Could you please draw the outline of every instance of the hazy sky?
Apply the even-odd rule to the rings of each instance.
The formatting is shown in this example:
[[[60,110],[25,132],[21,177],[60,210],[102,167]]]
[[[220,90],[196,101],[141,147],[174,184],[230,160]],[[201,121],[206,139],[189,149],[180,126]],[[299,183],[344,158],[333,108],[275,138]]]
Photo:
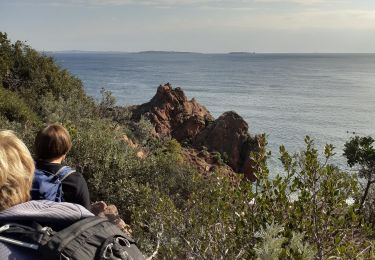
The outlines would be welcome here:
[[[122,51],[163,50],[209,52],[249,51],[262,52],[375,52],[375,0],[59,0],[0,0],[0,31],[6,31],[12,40],[25,40],[33,47],[39,50],[77,50]]]

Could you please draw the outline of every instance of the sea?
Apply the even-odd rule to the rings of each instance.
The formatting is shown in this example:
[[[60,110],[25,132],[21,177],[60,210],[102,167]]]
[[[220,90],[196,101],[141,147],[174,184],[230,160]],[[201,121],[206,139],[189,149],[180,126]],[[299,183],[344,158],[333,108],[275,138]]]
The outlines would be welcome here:
[[[344,144],[354,135],[370,135],[375,137],[375,54],[268,54],[246,53],[210,54],[192,53],[160,52],[121,53],[111,52],[57,52],[50,53],[58,64],[82,80],[87,94],[100,101],[100,89],[110,90],[116,98],[117,104],[126,106],[148,102],[156,92],[157,86],[169,82],[174,87],[181,87],[189,99],[194,98],[208,109],[215,118],[227,111],[235,111],[245,119],[249,126],[250,135],[266,133],[268,142],[267,146],[271,154],[268,162],[270,169],[282,173],[282,166],[279,160],[279,146],[283,144],[291,153],[299,153],[304,147],[304,137],[308,135],[312,138],[323,156],[324,144],[333,144],[336,154],[330,162],[344,169],[349,170],[343,155]]]

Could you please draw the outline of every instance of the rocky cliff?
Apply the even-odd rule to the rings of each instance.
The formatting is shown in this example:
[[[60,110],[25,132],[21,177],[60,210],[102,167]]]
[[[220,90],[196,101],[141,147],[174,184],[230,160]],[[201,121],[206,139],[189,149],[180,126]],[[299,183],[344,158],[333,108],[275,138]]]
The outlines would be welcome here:
[[[193,99],[189,101],[182,90],[183,89],[177,88],[173,89],[169,83],[158,87],[156,95],[147,103],[138,106],[132,107],[132,120],[139,120],[141,116],[145,116],[154,124],[156,132],[160,135],[165,136],[169,136],[181,142],[181,141],[193,138],[202,130],[214,119],[206,108],[198,103]]]
[[[201,171],[213,171],[218,165],[227,164],[235,173],[243,172],[248,179],[255,180],[255,167],[249,157],[250,152],[262,152],[264,147],[260,136],[250,136],[248,125],[241,116],[232,111],[226,112],[215,120],[208,110],[194,99],[188,100],[181,88],[173,88],[169,83],[158,87],[156,95],[147,103],[137,106],[130,107],[133,120],[138,120],[143,116],[149,119],[154,126],[157,134],[162,137],[176,138],[175,139],[189,148],[185,147],[184,153],[187,160],[196,164]]]

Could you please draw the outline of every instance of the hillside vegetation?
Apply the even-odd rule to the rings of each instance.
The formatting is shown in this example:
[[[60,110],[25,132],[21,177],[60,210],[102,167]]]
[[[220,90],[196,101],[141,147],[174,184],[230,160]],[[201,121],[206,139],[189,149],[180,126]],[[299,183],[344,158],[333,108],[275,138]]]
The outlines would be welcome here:
[[[55,64],[52,58],[41,54],[19,41],[12,44],[5,33],[0,33],[0,129],[13,129],[31,149],[35,132],[47,122],[59,122],[68,128],[73,140],[73,148],[68,157],[68,163],[82,172],[88,182],[92,199],[105,201],[116,205],[121,215],[132,228],[134,237],[145,254],[150,255],[155,252],[155,259],[375,259],[375,249],[372,208],[368,206],[374,199],[373,187],[369,187],[364,201],[359,178],[369,175],[348,174],[329,163],[335,151],[329,144],[322,153],[315,149],[313,140],[306,136],[306,148],[295,155],[288,153],[282,145],[280,148],[280,160],[284,168],[283,172],[271,174],[276,178],[269,178],[266,157],[253,153],[249,155],[256,164],[258,180],[254,183],[245,180],[242,175],[228,176],[218,170],[213,174],[202,177],[193,166],[184,161],[181,155],[181,145],[175,140],[153,138],[151,123],[143,118],[139,122],[130,121],[131,115],[124,109],[121,114],[114,113],[115,99],[109,92],[103,91],[103,99],[98,103],[85,94],[81,81]],[[356,156],[350,163],[364,165]],[[141,159],[137,154],[141,150],[147,154]],[[138,147],[129,144],[128,138],[137,143]],[[366,146],[371,150],[372,141]]]

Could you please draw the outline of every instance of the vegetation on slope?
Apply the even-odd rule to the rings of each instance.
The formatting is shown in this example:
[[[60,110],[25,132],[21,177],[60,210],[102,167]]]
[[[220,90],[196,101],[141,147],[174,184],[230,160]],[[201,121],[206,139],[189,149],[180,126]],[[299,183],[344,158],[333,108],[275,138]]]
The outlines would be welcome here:
[[[97,103],[91,98],[85,95],[81,81],[55,64],[53,59],[37,52],[20,42],[10,43],[5,33],[0,33],[0,128],[14,130],[30,147],[36,132],[45,122],[61,122],[69,129],[73,140],[73,147],[67,162],[82,172],[87,180],[93,200],[102,200],[115,204],[126,221],[130,224],[142,250],[149,255],[158,248],[156,258],[161,259],[318,259],[351,259],[356,258],[369,259],[375,257],[374,241],[370,239],[373,234],[373,214],[369,214],[368,202],[374,200],[373,186],[369,187],[365,197],[358,180],[363,175],[349,174],[329,164],[334,148],[328,144],[321,158],[310,137],[305,139],[306,149],[292,156],[281,145],[280,158],[285,170],[271,180],[265,158],[253,153],[249,155],[257,163],[258,179],[254,184],[242,179],[241,175],[229,177],[218,172],[210,176],[201,177],[193,167],[182,160],[180,145],[174,140],[156,140],[152,138],[150,123],[143,119],[139,122],[130,121],[130,115],[112,113],[115,100],[108,92],[103,91],[103,100]],[[347,146],[346,154],[350,165],[358,164],[367,167],[367,161],[349,155],[362,147],[353,143]],[[143,160],[136,156],[136,150],[123,140],[125,135],[131,137],[149,153]]]

